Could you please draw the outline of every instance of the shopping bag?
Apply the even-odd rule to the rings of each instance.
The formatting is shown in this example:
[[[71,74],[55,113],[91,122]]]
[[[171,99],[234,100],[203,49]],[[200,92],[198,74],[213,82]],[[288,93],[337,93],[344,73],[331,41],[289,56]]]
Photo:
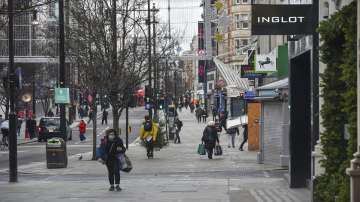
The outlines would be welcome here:
[[[101,146],[100,146],[96,148],[96,159],[101,159],[105,161],[106,159],[106,157],[105,148]]]
[[[132,168],[132,164],[129,158],[124,154],[120,154],[118,158],[120,162],[120,170],[124,172],[129,172],[131,171],[133,167]]]
[[[217,156],[223,155],[222,154],[222,149],[220,145],[218,143],[215,147],[214,155]]]
[[[198,146],[198,150],[197,151],[199,155],[206,155],[205,145],[203,144],[199,144]]]

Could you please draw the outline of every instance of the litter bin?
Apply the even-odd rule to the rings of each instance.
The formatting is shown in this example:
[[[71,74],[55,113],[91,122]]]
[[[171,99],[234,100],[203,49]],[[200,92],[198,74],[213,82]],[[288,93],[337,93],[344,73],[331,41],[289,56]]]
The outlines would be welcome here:
[[[48,169],[59,168],[66,168],[67,166],[68,161],[66,147],[65,141],[61,138],[50,138],[52,139],[48,139],[46,146],[46,153],[47,167]]]

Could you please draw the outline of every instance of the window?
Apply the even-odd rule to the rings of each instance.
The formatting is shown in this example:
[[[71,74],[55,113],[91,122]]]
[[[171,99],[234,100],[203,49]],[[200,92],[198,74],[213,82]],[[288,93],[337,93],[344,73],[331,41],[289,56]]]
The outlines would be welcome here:
[[[235,14],[235,19],[236,29],[241,29],[241,16],[239,14]]]
[[[56,5],[55,7],[55,2],[51,2],[53,3],[50,3],[48,9],[49,7],[49,17],[51,18],[55,18],[56,17],[55,12],[56,7],[55,9]]]
[[[213,84],[211,83],[209,83],[209,90],[213,90]]]
[[[247,42],[250,40],[246,39],[241,39],[241,44],[242,46],[246,46],[250,43]]]
[[[235,0],[235,3],[238,4],[246,4],[250,1],[246,0]]]
[[[235,19],[236,29],[249,29],[249,15],[247,14],[235,14]]]
[[[239,39],[235,39],[235,49],[240,51],[242,51],[237,54],[247,54],[248,49],[249,49],[248,47],[244,48],[242,48],[249,45],[249,39],[241,39],[237,38]],[[240,49],[242,50],[239,50]]]
[[[241,45],[240,40],[241,39],[235,39],[235,49],[239,49],[240,47],[240,43]]]

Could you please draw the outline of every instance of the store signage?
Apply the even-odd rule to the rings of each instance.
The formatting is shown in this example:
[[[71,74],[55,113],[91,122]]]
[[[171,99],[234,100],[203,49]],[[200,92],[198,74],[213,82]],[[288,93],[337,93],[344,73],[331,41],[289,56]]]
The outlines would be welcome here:
[[[283,35],[306,34],[313,34],[314,30],[315,30],[313,14],[313,9],[312,5],[274,5],[256,4],[252,4],[252,26],[251,30],[253,35]]]
[[[277,53],[275,48],[273,51],[268,54],[264,54],[260,55],[261,54],[256,55],[255,71],[259,73],[275,72],[277,69],[277,62],[276,57],[277,59]]]
[[[69,88],[55,88],[55,103],[60,104],[69,104],[70,102],[70,97]]]

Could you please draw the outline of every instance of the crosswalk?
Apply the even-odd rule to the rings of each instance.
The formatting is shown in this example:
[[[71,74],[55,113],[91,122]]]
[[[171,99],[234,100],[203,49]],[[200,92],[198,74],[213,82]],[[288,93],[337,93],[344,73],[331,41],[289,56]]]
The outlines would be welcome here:
[[[304,199],[298,198],[290,189],[276,188],[267,188],[265,189],[251,189],[249,190],[251,194],[256,200],[258,202],[305,202]]]

